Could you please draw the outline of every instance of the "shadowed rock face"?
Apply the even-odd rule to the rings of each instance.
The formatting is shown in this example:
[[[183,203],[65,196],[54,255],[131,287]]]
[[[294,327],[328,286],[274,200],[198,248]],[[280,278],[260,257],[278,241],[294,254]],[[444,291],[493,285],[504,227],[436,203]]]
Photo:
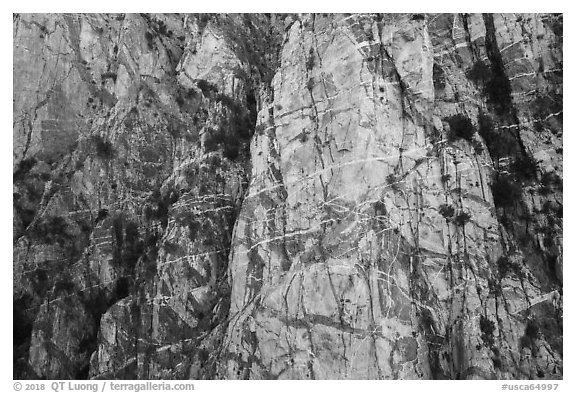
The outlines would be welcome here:
[[[14,15],[14,378],[195,379],[549,379],[562,378],[562,15],[541,14],[187,15]]]

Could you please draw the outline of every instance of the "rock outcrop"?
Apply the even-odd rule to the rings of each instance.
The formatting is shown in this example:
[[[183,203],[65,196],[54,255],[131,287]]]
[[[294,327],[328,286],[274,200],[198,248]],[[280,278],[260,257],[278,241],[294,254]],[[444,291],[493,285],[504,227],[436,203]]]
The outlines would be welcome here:
[[[14,15],[14,378],[190,379],[562,379],[562,15],[543,14],[161,15]]]

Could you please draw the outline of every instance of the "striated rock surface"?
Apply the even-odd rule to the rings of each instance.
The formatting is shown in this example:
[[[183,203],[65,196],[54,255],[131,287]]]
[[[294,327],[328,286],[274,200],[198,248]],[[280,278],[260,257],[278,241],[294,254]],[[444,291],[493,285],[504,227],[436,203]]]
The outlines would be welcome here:
[[[14,15],[14,378],[193,379],[562,379],[562,72],[562,15],[543,14],[163,15]]]

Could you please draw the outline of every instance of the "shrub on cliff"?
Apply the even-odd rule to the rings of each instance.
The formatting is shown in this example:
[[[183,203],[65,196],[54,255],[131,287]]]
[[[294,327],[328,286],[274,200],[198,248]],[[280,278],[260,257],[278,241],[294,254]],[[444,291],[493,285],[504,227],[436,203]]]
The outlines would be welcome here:
[[[480,60],[475,62],[472,68],[466,72],[466,76],[476,84],[482,86],[482,91],[487,97],[489,102],[494,108],[497,114],[502,115],[509,111],[512,104],[510,83],[503,68],[495,66],[490,67]]]
[[[97,156],[103,159],[108,160],[113,158],[115,154],[115,150],[111,142],[106,140],[99,135],[93,135],[90,139],[95,149]]]
[[[557,174],[553,172],[544,172],[541,179],[541,184],[538,189],[538,193],[542,195],[547,195],[553,192],[554,189],[561,191],[563,190],[563,185],[562,178]]]
[[[145,219],[150,220],[157,220],[161,222],[163,226],[167,226],[169,210],[171,205],[177,202],[180,196],[179,191],[173,188],[169,188],[164,194],[159,190],[155,190],[149,197],[143,211]]]
[[[464,212],[460,212],[454,219],[454,223],[459,226],[463,226],[468,222],[470,221],[471,217],[472,216],[468,213]]]
[[[494,332],[496,328],[495,323],[488,318],[481,314],[480,319],[480,329],[482,333],[481,336],[482,339],[487,346],[490,347],[494,345]]]
[[[476,131],[471,121],[465,116],[461,114],[456,115],[452,116],[445,119],[448,123],[450,127],[450,131],[448,135],[448,141],[454,141],[459,138],[471,141]]]
[[[218,89],[216,85],[205,80],[201,79],[200,79],[196,81],[197,86],[202,92],[205,97],[209,97],[213,93],[217,93]]]
[[[491,187],[495,205],[497,207],[507,207],[512,206],[516,203],[522,201],[522,189],[513,179],[508,176],[500,176],[493,182]]]
[[[472,65],[474,66],[466,72],[466,76],[476,84],[484,84],[492,78],[492,71],[489,66],[487,66],[483,61],[479,60]]]
[[[537,177],[538,166],[536,162],[532,156],[528,154],[523,154],[516,157],[510,165],[510,170],[514,175],[517,181],[524,182],[533,181]]]
[[[516,154],[517,150],[516,151],[517,142],[516,137],[510,129],[496,129],[489,115],[485,114],[481,111],[478,116],[479,134],[484,140],[493,159],[496,160],[503,157]]]
[[[439,211],[442,216],[446,219],[452,218],[454,216],[455,212],[455,208],[447,204],[443,204],[439,207]]]
[[[502,115],[508,112],[512,105],[511,89],[510,82],[504,73],[495,73],[493,77],[486,84],[484,88],[484,92],[488,97],[488,102],[493,105],[493,107],[497,114]]]

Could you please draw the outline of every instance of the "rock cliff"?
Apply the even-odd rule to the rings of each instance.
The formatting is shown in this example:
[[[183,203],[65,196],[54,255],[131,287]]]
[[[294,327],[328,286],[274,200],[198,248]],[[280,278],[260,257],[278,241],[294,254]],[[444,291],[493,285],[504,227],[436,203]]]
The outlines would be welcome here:
[[[554,14],[318,14],[183,15],[119,14],[95,15],[13,15],[14,107],[13,112],[14,378],[62,379],[562,379],[562,159],[563,16]]]

